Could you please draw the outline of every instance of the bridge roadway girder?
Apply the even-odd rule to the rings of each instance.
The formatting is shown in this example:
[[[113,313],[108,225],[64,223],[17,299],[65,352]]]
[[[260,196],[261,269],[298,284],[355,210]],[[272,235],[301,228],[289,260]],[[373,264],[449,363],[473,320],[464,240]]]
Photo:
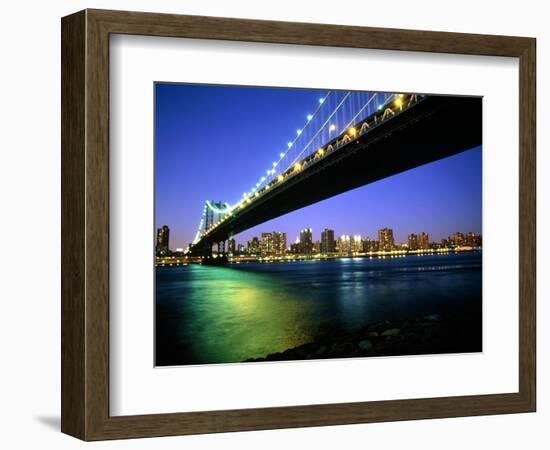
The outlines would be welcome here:
[[[241,210],[235,211],[233,216],[221,224],[195,246],[195,253],[202,248],[209,247],[247,229],[277,217],[342,193],[428,163],[454,155],[482,144],[482,99],[478,97],[460,97],[430,96],[328,155],[312,164],[282,183],[275,186]]]

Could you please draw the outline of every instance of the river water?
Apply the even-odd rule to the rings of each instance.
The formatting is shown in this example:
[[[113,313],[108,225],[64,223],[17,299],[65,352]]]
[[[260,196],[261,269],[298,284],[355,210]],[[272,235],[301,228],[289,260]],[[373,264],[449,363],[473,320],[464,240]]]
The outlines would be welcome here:
[[[480,252],[421,256],[415,255],[381,259],[358,258],[280,263],[252,263],[232,264],[222,267],[191,265],[180,267],[157,267],[156,272],[156,366],[239,362],[249,358],[258,358],[312,341],[325,330],[333,328],[353,330],[374,322],[420,317],[424,315],[451,313],[468,305],[478,305],[477,311],[481,314],[482,256]]]

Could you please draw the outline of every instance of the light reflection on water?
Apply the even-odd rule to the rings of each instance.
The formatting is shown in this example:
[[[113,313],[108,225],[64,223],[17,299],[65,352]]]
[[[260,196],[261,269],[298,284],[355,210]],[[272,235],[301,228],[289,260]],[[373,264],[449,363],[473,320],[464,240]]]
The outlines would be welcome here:
[[[177,268],[157,268],[156,293],[157,365],[169,365],[237,362],[249,358],[261,357],[312,341],[322,330],[338,328],[351,330],[373,322],[411,317],[448,311],[466,302],[481,302],[481,253],[400,258],[383,260],[362,258],[265,264],[254,263],[214,267],[195,265]]]

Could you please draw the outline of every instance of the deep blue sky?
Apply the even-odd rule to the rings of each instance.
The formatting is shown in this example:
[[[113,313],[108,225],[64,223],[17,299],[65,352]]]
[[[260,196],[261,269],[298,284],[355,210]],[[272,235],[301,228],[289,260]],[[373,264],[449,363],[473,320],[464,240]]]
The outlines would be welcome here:
[[[157,227],[166,224],[171,228],[170,248],[185,247],[194,239],[205,200],[222,200],[234,205],[251,188],[295,134],[295,129],[303,127],[308,113],[314,110],[325,91],[314,90],[192,85],[157,83],[156,87],[155,128],[156,163],[155,218]],[[430,234],[430,240],[439,240],[456,231],[482,233],[482,150],[478,148],[426,165],[334,197],[262,224],[236,236],[237,242],[243,243],[264,231],[285,231],[289,244],[294,241],[302,228],[313,227],[314,239],[319,239],[322,228],[333,228],[337,236],[348,234],[376,237],[378,228],[392,227],[397,242],[405,242],[408,233],[425,231]]]

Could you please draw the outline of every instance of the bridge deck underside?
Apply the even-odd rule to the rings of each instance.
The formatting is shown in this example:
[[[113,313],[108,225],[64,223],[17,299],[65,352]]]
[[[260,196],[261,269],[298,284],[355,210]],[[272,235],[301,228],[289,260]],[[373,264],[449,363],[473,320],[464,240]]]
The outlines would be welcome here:
[[[456,154],[480,145],[482,141],[482,99],[477,97],[453,97],[431,96],[406,110],[311,165],[271,190],[223,223],[208,236],[203,238],[195,248],[204,248],[235,235],[240,232],[269,220],[347,191],[431,162]]]

